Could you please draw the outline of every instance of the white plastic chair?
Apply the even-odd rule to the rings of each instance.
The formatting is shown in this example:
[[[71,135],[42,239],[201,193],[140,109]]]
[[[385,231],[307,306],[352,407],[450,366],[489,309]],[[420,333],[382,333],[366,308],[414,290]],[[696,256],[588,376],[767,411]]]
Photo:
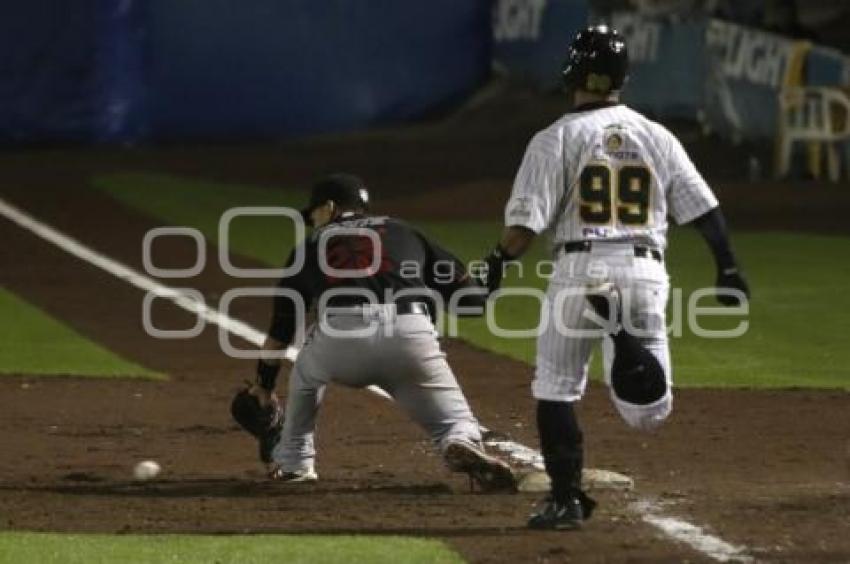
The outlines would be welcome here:
[[[789,172],[793,147],[795,142],[813,142],[825,145],[829,180],[836,182],[840,179],[840,162],[838,146],[850,140],[850,97],[840,89],[825,87],[791,87],[781,91],[779,95],[778,136],[778,150],[775,171],[777,179],[785,177]],[[846,168],[850,177],[850,163],[846,163]],[[837,126],[843,119],[842,128]]]

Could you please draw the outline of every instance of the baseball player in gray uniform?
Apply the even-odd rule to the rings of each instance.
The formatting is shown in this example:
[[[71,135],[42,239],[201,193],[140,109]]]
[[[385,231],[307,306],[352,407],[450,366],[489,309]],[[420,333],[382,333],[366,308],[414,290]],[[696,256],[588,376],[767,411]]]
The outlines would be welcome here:
[[[590,516],[595,504],[581,489],[583,458],[582,434],[572,405],[584,396],[591,349],[602,340],[605,375],[615,406],[628,425],[640,429],[654,429],[668,417],[672,409],[671,370],[665,319],[669,285],[664,259],[669,215],[679,224],[692,223],[706,239],[717,264],[717,300],[726,305],[738,304],[750,294],[732,251],[717,200],[673,133],[619,102],[619,92],[627,78],[627,47],[618,32],[603,25],[582,30],[572,43],[562,72],[572,109],[532,138],[522,161],[505,212],[505,229],[497,247],[484,259],[488,267],[485,282],[492,292],[500,286],[504,263],[522,255],[539,233],[550,229],[556,266],[541,314],[549,320],[538,339],[532,392],[537,402],[537,423],[546,469],[552,483],[552,492],[527,523],[533,529],[574,529]]]
[[[486,292],[469,277],[461,261],[403,222],[389,217],[367,215],[368,191],[358,176],[336,174],[319,181],[313,188],[310,203],[301,213],[314,232],[293,250],[286,265],[291,266],[301,257],[304,265],[279,281],[272,322],[264,350],[281,351],[295,340],[304,311],[315,305],[317,319],[298,355],[290,375],[285,411],[281,413],[274,390],[280,362],[267,357],[258,362],[256,383],[239,393],[230,407],[235,419],[260,441],[260,458],[271,465],[270,477],[283,482],[316,482],[314,435],[315,423],[326,384],[334,383],[356,388],[378,386],[426,431],[452,471],[466,473],[484,491],[515,491],[515,478],[509,464],[484,452],[480,428],[440,347],[432,318],[437,304],[450,304],[455,291],[465,290],[457,304],[462,308],[483,308]]]

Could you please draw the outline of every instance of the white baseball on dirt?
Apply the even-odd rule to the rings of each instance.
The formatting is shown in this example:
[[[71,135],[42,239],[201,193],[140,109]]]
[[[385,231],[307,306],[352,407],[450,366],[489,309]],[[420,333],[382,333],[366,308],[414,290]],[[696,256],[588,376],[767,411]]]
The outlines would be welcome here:
[[[134,468],[133,473],[135,479],[139,481],[146,481],[155,478],[161,471],[161,466],[156,461],[150,460],[140,461]]]

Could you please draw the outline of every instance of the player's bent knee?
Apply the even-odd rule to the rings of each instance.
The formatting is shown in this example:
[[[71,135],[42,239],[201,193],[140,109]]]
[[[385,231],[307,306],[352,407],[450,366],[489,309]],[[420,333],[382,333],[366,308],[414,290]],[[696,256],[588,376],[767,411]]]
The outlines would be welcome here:
[[[584,394],[586,382],[586,377],[582,376],[578,376],[570,377],[566,376],[548,375],[544,376],[536,375],[531,385],[533,399],[539,400],[557,402],[576,402],[581,400]]]
[[[630,403],[619,398],[612,390],[612,400],[622,419],[631,427],[643,431],[651,431],[656,429],[662,425],[672,412],[672,395],[669,390],[662,398],[652,403],[642,405]]]

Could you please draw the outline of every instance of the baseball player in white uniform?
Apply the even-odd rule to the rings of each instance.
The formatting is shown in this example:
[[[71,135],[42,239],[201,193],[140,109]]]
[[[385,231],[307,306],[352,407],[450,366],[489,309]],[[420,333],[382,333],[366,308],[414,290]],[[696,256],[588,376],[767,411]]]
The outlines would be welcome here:
[[[550,230],[556,264],[541,314],[549,320],[538,339],[533,394],[537,402],[537,422],[546,469],[552,481],[552,493],[529,519],[528,526],[539,529],[574,529],[590,516],[595,504],[580,488],[583,459],[582,434],[572,405],[585,393],[591,349],[602,340],[605,375],[615,407],[630,426],[649,431],[666,420],[672,409],[671,370],[665,319],[669,285],[664,259],[669,215],[679,224],[693,223],[708,242],[718,266],[717,299],[725,305],[736,305],[748,297],[749,291],[730,246],[717,200],[673,133],[619,102],[619,91],[626,80],[628,59],[625,44],[618,32],[603,25],[582,30],[572,43],[562,72],[573,109],[530,140],[505,210],[505,229],[497,247],[484,259],[489,268],[485,283],[494,292],[499,286],[505,262],[518,258],[542,231]]]

